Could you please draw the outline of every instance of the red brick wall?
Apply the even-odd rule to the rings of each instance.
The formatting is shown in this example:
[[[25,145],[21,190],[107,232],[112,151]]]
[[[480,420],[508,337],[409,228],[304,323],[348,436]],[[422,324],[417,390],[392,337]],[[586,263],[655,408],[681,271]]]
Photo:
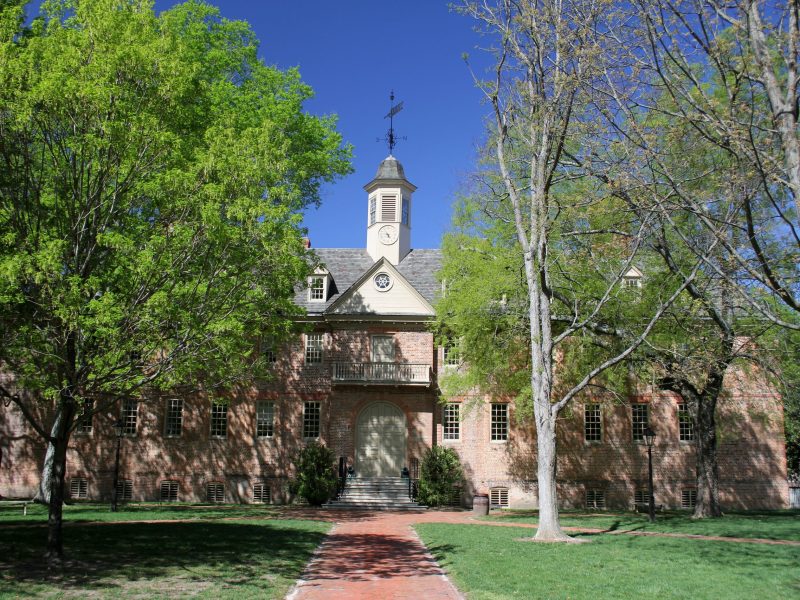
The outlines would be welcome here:
[[[509,439],[505,442],[490,442],[489,405],[478,398],[465,403],[460,441],[442,441],[442,409],[435,386],[333,385],[330,378],[332,361],[370,362],[370,335],[395,335],[397,362],[432,364],[435,373],[442,361],[441,349],[433,347],[433,336],[420,324],[374,325],[347,323],[326,331],[323,364],[305,366],[303,336],[280,350],[273,378],[238,391],[230,398],[226,439],[210,438],[210,400],[201,394],[185,395],[183,433],[178,439],[163,436],[167,395],[141,400],[137,436],[123,438],[121,478],[133,480],[133,500],[158,500],[161,480],[174,479],[180,483],[179,500],[204,501],[207,482],[225,482],[226,502],[249,502],[254,482],[268,484],[275,502],[291,501],[286,484],[293,471],[292,460],[301,445],[303,402],[321,402],[321,439],[339,455],[353,462],[356,424],[359,413],[373,401],[393,402],[404,412],[408,428],[407,465],[433,444],[443,443],[456,449],[462,459],[467,479],[464,497],[468,505],[474,492],[487,492],[494,487],[507,487],[511,507],[536,506],[535,435],[531,422],[517,422],[511,406]],[[719,451],[722,504],[727,508],[786,508],[788,496],[781,401],[756,374],[732,373],[726,381],[727,396],[719,407]],[[603,489],[609,508],[631,507],[635,489],[647,487],[647,452],[643,444],[632,442],[630,406],[609,401],[603,404],[603,441],[586,444],[583,437],[583,403],[575,402],[560,419],[558,476],[563,506],[584,506],[585,489]],[[694,488],[694,449],[690,443],[678,442],[677,398],[667,393],[653,398],[646,395],[636,399],[651,403],[651,424],[658,434],[653,452],[657,503],[679,507],[682,489]],[[13,406],[0,408],[0,494],[9,497],[32,496],[35,490],[45,447]],[[110,498],[115,444],[111,425],[118,415],[116,409],[96,417],[91,435],[74,437],[68,459],[68,477],[86,477],[92,499]],[[270,439],[255,438],[255,413],[257,400],[275,401],[275,435]]]

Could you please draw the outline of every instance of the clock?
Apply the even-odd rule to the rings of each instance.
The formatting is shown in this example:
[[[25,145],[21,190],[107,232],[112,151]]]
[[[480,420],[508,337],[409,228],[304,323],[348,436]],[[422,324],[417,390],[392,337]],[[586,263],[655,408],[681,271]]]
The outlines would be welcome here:
[[[378,235],[379,239],[382,243],[387,245],[394,243],[397,239],[397,231],[395,227],[391,225],[385,225],[379,229]]]

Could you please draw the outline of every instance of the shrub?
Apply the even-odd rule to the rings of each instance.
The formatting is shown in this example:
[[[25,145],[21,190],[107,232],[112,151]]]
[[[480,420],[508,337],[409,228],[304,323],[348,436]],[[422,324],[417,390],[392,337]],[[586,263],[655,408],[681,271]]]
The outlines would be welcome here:
[[[418,497],[420,502],[429,506],[439,506],[447,504],[452,496],[454,486],[462,481],[463,473],[458,454],[453,449],[440,446],[435,446],[426,451],[420,466],[420,476]]]
[[[311,441],[299,453],[295,461],[297,472],[296,477],[292,484],[290,489],[302,497],[312,506],[320,506],[332,497],[337,487],[337,480],[335,468],[335,456],[334,452],[318,441]]]

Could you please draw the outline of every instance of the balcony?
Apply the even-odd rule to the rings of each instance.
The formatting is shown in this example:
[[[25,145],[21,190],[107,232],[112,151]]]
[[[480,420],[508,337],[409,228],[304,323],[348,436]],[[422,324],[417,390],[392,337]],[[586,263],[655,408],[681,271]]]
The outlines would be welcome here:
[[[431,368],[429,364],[398,363],[371,363],[333,362],[332,367],[332,380],[334,384],[408,385],[429,385],[431,381]]]

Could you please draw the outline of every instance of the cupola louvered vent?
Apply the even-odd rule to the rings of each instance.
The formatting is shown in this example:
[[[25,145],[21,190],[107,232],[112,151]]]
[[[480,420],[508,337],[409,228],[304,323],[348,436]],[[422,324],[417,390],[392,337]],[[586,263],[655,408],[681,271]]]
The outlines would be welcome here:
[[[397,198],[396,196],[383,196],[381,202],[381,221],[396,221]]]

